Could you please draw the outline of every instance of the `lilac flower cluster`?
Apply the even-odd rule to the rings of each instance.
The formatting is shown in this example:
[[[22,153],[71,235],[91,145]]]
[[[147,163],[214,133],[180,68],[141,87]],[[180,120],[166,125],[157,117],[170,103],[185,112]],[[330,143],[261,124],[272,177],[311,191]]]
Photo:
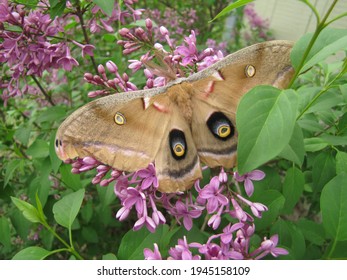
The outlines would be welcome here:
[[[11,97],[16,96],[20,96],[28,92],[30,88],[26,80],[28,76],[34,76],[41,77],[44,71],[50,71],[53,69],[63,68],[67,71],[71,71],[72,67],[80,65],[71,55],[67,41],[63,40],[56,42],[52,41],[64,28],[59,19],[52,20],[47,12],[47,6],[42,5],[35,10],[27,11],[23,5],[18,5],[13,2],[9,4],[7,0],[0,2],[0,36],[1,40],[0,47],[0,62],[7,66],[5,74],[9,77],[0,79],[0,88],[4,88],[2,97],[5,102]],[[84,45],[75,41],[71,41],[76,45],[82,49],[82,55],[88,54],[93,55],[94,46],[90,45]]]
[[[244,14],[246,17],[248,24],[250,28],[250,32],[245,32],[243,36],[248,44],[252,44],[260,40],[269,40],[273,39],[273,38],[269,30],[269,21],[268,19],[264,19],[260,16],[257,13],[254,8],[254,3],[249,3],[251,4],[246,5],[244,9]]]
[[[177,247],[169,249],[170,259],[217,259],[260,259],[270,253],[275,256],[289,253],[284,249],[277,247],[278,239],[276,235],[263,241],[258,248],[251,250],[249,245],[255,229],[253,217],[261,218],[263,212],[268,210],[266,206],[257,202],[252,202],[232,189],[231,185],[237,186],[238,182],[243,182],[246,194],[252,195],[254,188],[253,181],[262,180],[265,175],[262,171],[256,170],[241,176],[236,171],[231,178],[222,168],[218,176],[213,177],[207,185],[201,187],[199,181],[195,182],[196,197],[190,192],[178,194],[166,194],[157,192],[158,182],[154,165],[150,164],[148,168],[127,174],[104,165],[92,158],[88,157],[74,162],[72,172],[79,173],[90,170],[96,169],[97,173],[91,182],[105,186],[115,181],[114,192],[120,200],[122,206],[116,214],[116,218],[122,221],[128,218],[129,214],[133,211],[137,213],[137,218],[132,229],[138,230],[145,226],[150,232],[154,232],[158,226],[167,222],[165,216],[169,215],[174,218],[188,230],[192,229],[194,220],[204,214],[210,216],[206,224],[214,230],[218,229],[222,220],[222,215],[228,215],[237,222],[229,225],[223,229],[223,233],[212,235],[205,244],[194,243],[188,244],[186,240],[179,240]],[[153,253],[149,248],[144,251],[146,259],[162,259],[156,244]],[[201,255],[193,256],[192,249],[197,249]],[[251,211],[252,215],[244,210],[248,207]],[[159,205],[164,212],[158,210]],[[219,244],[214,241],[220,239]],[[106,176],[111,171],[110,176]]]
[[[183,10],[178,13],[173,9],[168,7],[162,12],[157,9],[150,10],[146,10],[145,13],[147,17],[152,19],[156,22],[158,26],[170,26],[170,28],[173,32],[171,35],[171,37],[174,42],[178,39],[181,38],[186,31],[193,30],[198,34],[198,30],[194,28],[194,24],[197,19],[196,11],[192,8]],[[166,42],[165,36],[161,33],[159,28],[154,28],[155,38],[162,42]]]
[[[176,47],[168,31],[163,25],[159,29],[170,49],[166,51],[162,44],[154,41],[155,37],[152,20],[148,18],[145,21],[146,28],[138,27],[134,29],[123,28],[119,30],[119,34],[124,38],[116,43],[124,47],[123,54],[128,55],[141,49],[148,51],[138,60],[134,59],[129,60],[128,68],[132,70],[133,73],[143,68],[144,74],[147,79],[144,89],[163,86],[169,81],[179,77],[184,77],[194,72],[195,66],[199,71],[211,65],[224,57],[222,51],[215,51],[211,48],[207,48],[200,53],[196,46],[196,36],[194,31],[187,37],[185,37],[184,42],[180,45]],[[106,69],[116,77],[111,79],[106,76],[105,68],[102,64],[98,66],[99,75],[94,75],[88,72],[84,76],[84,80],[94,85],[100,86],[102,89],[90,92],[88,97],[95,97],[118,92],[137,90],[137,88],[129,79],[128,75],[124,73],[120,75],[118,68],[114,62],[108,61],[106,64]],[[153,61],[156,57],[156,62]]]
[[[112,26],[115,22],[119,22],[123,25],[127,23],[127,18],[134,21],[139,20],[144,10],[145,9],[134,9],[132,6],[139,1],[137,0],[125,0],[121,2],[125,6],[125,10],[120,4],[119,1],[115,1],[114,8],[110,17],[106,15],[104,11],[100,7],[96,5],[91,10],[92,15],[90,19],[87,24],[91,33],[98,33],[102,30],[107,32],[112,33],[116,30]]]
[[[270,254],[275,257],[288,254],[287,250],[283,248],[277,247],[278,241],[278,235],[271,236],[270,239],[264,238],[258,248],[251,250],[250,239],[254,232],[254,226],[244,226],[241,222],[233,225],[229,224],[223,229],[223,233],[212,235],[204,245],[196,242],[188,243],[185,236],[181,239],[178,240],[178,244],[176,246],[169,249],[169,255],[168,260],[198,260],[202,259],[209,260],[228,260],[232,259],[236,260],[251,259],[261,259]],[[154,250],[147,248],[144,249],[144,255],[146,260],[163,260],[158,245],[154,242]],[[218,238],[220,242],[212,242]],[[194,256],[194,251],[198,252]]]

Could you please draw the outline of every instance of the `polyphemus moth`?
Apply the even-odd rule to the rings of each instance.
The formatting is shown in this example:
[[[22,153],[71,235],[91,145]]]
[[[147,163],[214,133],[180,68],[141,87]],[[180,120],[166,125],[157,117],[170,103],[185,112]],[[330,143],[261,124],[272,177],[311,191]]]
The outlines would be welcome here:
[[[75,111],[62,123],[57,132],[55,146],[58,157],[63,160],[70,158],[90,156],[118,170],[131,172],[147,167],[150,163],[154,162],[159,185],[159,191],[168,193],[188,190],[198,178],[202,178],[201,162],[210,167],[222,166],[231,169],[236,163],[237,132],[235,126],[235,116],[238,103],[241,97],[253,87],[264,84],[282,88],[286,87],[294,72],[290,62],[291,42],[278,40],[256,44],[237,51],[211,66],[187,78],[177,78],[163,87],[116,94],[100,98],[89,103]]]

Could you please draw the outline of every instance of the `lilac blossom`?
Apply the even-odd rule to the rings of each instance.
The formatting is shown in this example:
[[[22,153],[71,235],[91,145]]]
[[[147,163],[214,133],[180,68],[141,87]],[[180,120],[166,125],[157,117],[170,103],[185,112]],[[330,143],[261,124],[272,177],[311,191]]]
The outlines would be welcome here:
[[[223,185],[220,188],[220,183],[219,178],[220,177],[216,176],[211,179],[210,183],[203,188],[199,194],[199,197],[207,200],[206,208],[209,214],[215,212],[220,205],[225,205],[228,203],[228,199],[222,194],[224,189]]]
[[[244,184],[245,190],[247,195],[250,196],[252,195],[254,190],[254,186],[252,181],[257,181],[261,180],[265,177],[265,173],[263,171],[259,170],[255,170],[240,176],[237,171],[234,173],[234,177],[237,182],[244,182]]]
[[[154,249],[153,251],[147,248],[144,249],[144,252],[145,260],[162,260],[162,258],[157,244],[155,242],[154,245]]]
[[[189,205],[186,200],[186,204],[181,201],[177,201],[174,207],[171,207],[170,212],[173,216],[175,216],[178,221],[182,218],[183,220],[183,224],[186,229],[189,230],[191,229],[193,225],[193,221],[192,220],[193,218],[197,218],[201,215],[202,211],[197,207],[193,205]]]

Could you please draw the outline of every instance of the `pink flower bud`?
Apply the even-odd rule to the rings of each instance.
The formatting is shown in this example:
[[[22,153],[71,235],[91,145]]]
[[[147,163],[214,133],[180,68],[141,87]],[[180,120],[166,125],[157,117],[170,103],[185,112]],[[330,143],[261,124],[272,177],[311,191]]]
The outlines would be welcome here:
[[[127,36],[129,33],[130,32],[129,29],[125,28],[123,28],[119,30],[119,34],[123,37],[127,37]]]
[[[84,75],[84,79],[89,82],[90,81],[94,80],[93,79],[93,75],[90,73],[85,73]]]
[[[118,68],[114,62],[110,61],[108,61],[107,63],[106,61],[106,66],[108,70],[112,73],[114,73],[114,74],[118,72]]]
[[[153,26],[152,20],[148,18],[145,20],[146,28],[149,30],[151,30]]]
[[[164,36],[168,35],[169,33],[167,29],[168,28],[166,28],[163,26],[162,25],[159,29],[161,34]]]
[[[104,75],[105,74],[105,70],[104,66],[100,64],[100,66],[99,64],[97,68],[99,73],[99,74]]]

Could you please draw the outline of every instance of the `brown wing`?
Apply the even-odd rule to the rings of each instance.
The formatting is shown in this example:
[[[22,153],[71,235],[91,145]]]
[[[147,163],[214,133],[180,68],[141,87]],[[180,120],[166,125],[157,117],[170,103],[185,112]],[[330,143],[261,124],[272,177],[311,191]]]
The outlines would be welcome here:
[[[241,97],[252,88],[256,86],[265,84],[283,88],[287,86],[294,72],[290,62],[290,52],[292,47],[292,43],[287,41],[272,41],[258,44],[248,47],[228,56],[219,62],[207,69],[187,79],[192,83],[193,95],[192,99],[193,107],[192,128],[193,138],[202,161],[211,167],[218,166],[231,167],[235,165],[236,161],[236,154],[237,132],[235,126],[235,117],[237,106]],[[222,133],[219,138],[217,128],[220,128]],[[228,134],[228,125],[230,129],[230,133]]]

